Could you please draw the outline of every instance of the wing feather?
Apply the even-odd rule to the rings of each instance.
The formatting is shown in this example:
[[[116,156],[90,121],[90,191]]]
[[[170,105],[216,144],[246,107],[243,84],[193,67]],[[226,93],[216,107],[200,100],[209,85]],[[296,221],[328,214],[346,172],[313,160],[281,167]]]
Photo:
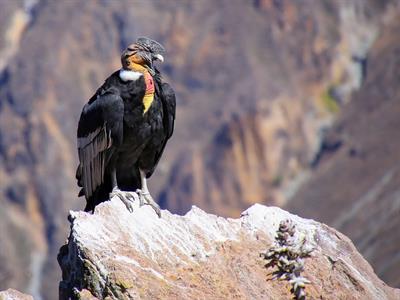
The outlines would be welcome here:
[[[172,135],[174,130],[174,126],[176,110],[176,97],[174,92],[171,86],[167,83],[162,83],[162,97],[161,97],[163,105],[163,119],[164,127],[166,131],[167,135],[167,139],[169,139]]]
[[[77,142],[79,159],[80,163],[78,167],[77,174],[78,184],[82,187],[84,196],[88,199],[104,181],[106,161],[115,148],[122,142],[123,130],[123,116],[124,108],[123,101],[116,89],[109,89],[84,106],[78,126]]]

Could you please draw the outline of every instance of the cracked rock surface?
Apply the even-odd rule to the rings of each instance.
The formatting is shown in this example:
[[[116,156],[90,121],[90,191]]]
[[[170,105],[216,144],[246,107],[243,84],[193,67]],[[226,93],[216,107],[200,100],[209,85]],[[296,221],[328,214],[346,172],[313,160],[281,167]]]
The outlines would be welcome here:
[[[289,219],[295,223],[299,238],[315,248],[311,258],[306,259],[304,275],[312,282],[306,288],[307,296],[312,299],[400,299],[400,291],[389,287],[376,276],[370,266],[357,251],[353,244],[346,236],[323,224],[296,216],[276,207],[268,207],[257,204],[244,211],[239,219],[222,218],[205,212],[195,206],[184,216],[175,215],[166,210],[162,210],[162,217],[158,218],[153,209],[147,205],[139,208],[136,202],[133,213],[129,213],[122,202],[115,198],[99,205],[94,214],[82,212],[70,212],[71,231],[67,244],[61,247],[58,258],[62,271],[62,280],[60,284],[60,299],[250,299],[290,299],[289,286],[284,282],[270,280],[272,272],[265,268],[260,253],[272,245],[280,220]]]

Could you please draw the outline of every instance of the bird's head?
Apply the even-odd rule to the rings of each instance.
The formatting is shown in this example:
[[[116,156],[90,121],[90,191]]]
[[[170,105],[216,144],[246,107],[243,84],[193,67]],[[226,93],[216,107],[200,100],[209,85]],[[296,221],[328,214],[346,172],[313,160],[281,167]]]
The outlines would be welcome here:
[[[163,55],[165,51],[164,47],[159,43],[153,40],[146,37],[139,37],[136,42],[128,46],[124,51],[121,56],[121,62],[124,69],[129,70],[133,70],[137,65],[153,70],[153,63],[156,61],[164,61]]]

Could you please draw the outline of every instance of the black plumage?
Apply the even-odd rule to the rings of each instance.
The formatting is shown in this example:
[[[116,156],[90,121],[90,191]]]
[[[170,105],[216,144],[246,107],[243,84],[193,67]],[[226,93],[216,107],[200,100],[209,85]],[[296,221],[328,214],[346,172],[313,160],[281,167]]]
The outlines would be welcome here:
[[[142,188],[143,176],[141,179],[141,171],[147,179],[152,175],[162,155],[168,140],[172,135],[174,129],[175,111],[175,95],[168,83],[163,83],[160,74],[153,66],[153,62],[143,62],[144,72],[141,76],[139,72],[131,71],[137,78],[130,80],[123,80],[120,71],[114,72],[95,93],[84,107],[79,121],[77,134],[78,142],[79,163],[76,176],[79,184],[82,188],[80,196],[84,195],[87,201],[85,211],[93,211],[96,205],[108,199],[113,189],[118,188],[123,191],[135,191]],[[154,99],[146,112],[143,100],[146,92],[146,82],[144,74],[148,71],[154,83]],[[146,48],[145,50],[153,55],[158,54]],[[128,56],[132,56],[131,51]]]

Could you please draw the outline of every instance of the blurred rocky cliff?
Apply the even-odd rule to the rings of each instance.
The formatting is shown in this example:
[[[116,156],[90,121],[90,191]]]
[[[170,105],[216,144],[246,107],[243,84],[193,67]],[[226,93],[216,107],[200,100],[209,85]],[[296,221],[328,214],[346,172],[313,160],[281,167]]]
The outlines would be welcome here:
[[[393,217],[386,222],[388,208],[394,216],[399,210],[400,197],[395,191],[400,179],[396,168],[398,148],[395,117],[398,109],[397,60],[398,30],[392,29],[399,18],[398,1],[363,0],[343,1],[286,1],[266,0],[244,1],[85,1],[78,4],[74,1],[0,1],[0,241],[0,290],[10,287],[33,294],[35,298],[56,299],[59,274],[55,257],[59,246],[67,236],[68,226],[64,221],[69,209],[82,209],[84,199],[78,199],[74,176],[77,158],[75,147],[76,126],[82,106],[107,76],[118,68],[121,49],[143,34],[163,42],[167,50],[166,61],[161,68],[165,79],[173,84],[178,96],[176,131],[149,186],[164,206],[178,213],[186,213],[192,204],[225,216],[236,216],[253,202],[261,202],[285,205],[288,201],[291,208],[339,227],[352,238],[383,278],[391,284],[400,284],[394,280],[400,277],[398,271],[384,271],[399,259],[393,255],[400,247],[398,239],[382,248],[380,238],[391,234],[398,221]],[[372,226],[368,239],[360,235],[360,223]],[[341,201],[356,205],[350,216],[342,216],[346,207]],[[356,202],[363,194],[368,201]],[[376,193],[371,184],[377,184],[379,188]],[[387,253],[378,254],[381,249],[389,249]],[[336,204],[341,210],[331,210]]]
[[[375,268],[376,272],[393,285],[400,286],[400,278],[399,274],[400,262],[399,251],[400,231],[398,231],[400,211],[400,117],[400,17],[382,30],[381,35],[370,52],[368,58],[369,71],[362,87],[353,95],[351,103],[344,109],[336,123],[325,135],[324,147],[310,177],[286,206],[289,210],[327,223],[350,236],[359,249]]]

